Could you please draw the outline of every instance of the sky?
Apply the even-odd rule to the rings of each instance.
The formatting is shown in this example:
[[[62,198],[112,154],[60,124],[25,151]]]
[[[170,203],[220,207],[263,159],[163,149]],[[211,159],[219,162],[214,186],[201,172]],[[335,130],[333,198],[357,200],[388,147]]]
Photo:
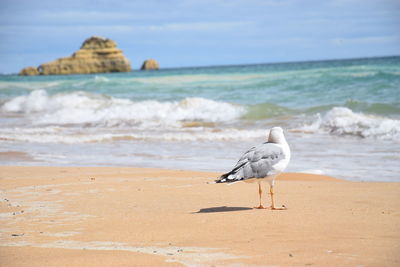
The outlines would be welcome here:
[[[106,1],[102,0],[39,0],[0,0],[0,73],[15,73],[27,66],[36,66],[62,57],[69,56],[79,48],[84,40],[93,35],[105,37],[114,40],[130,61],[134,70],[138,70],[145,59],[153,58],[160,62],[160,68],[282,62],[400,55],[400,1],[396,0],[251,0],[123,0]]]

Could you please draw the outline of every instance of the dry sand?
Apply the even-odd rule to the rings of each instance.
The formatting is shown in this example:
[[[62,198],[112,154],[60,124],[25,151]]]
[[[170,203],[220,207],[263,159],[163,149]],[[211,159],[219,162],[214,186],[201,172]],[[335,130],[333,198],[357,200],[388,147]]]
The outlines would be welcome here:
[[[46,167],[4,167],[0,168],[0,266],[226,266],[400,266],[400,183],[347,182],[323,176],[290,173],[281,175],[276,182],[276,201],[278,205],[284,204],[289,210],[279,211],[251,209],[258,204],[257,184],[237,183],[232,185],[207,183],[219,175],[215,173],[136,168]],[[269,196],[265,195],[263,200],[268,206]]]

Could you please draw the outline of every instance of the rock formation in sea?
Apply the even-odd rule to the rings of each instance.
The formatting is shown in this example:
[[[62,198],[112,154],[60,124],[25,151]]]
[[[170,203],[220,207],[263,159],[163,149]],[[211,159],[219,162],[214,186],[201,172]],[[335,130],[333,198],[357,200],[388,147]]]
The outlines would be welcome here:
[[[128,59],[123,54],[122,50],[118,49],[116,43],[112,40],[105,38],[94,36],[85,40],[80,49],[71,56],[62,58],[46,63],[40,65],[37,69],[38,74],[42,75],[75,74],[103,73],[110,72],[128,72],[132,70]],[[26,73],[34,73],[27,71],[27,67],[20,72],[20,75],[29,75]]]
[[[37,69],[37,68],[30,66],[25,68],[20,71],[19,75],[28,76],[38,75],[40,74],[38,70]]]
[[[141,70],[157,70],[159,69],[159,65],[157,61],[153,59],[148,59],[147,61],[146,59],[142,65]]]

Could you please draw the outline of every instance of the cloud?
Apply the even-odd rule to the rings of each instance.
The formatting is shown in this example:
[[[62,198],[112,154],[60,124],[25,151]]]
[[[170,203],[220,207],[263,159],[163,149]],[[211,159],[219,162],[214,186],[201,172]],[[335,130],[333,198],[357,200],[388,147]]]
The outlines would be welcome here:
[[[157,31],[161,31],[184,32],[188,31],[193,32],[226,32],[234,30],[238,30],[240,28],[246,27],[250,27],[255,22],[248,21],[244,21],[224,22],[218,21],[220,22],[206,22],[184,23],[169,23],[161,25],[152,25],[142,27],[146,30]]]
[[[64,34],[70,32],[120,32],[127,33],[161,32],[166,33],[193,32],[216,33],[236,31],[242,29],[253,26],[255,22],[248,21],[218,22],[171,23],[140,25],[136,26],[132,25],[77,25],[61,25],[63,26],[55,25],[38,26],[32,25],[0,26],[0,33],[14,32],[18,33],[29,32],[49,32],[56,31]]]
[[[377,45],[392,44],[396,44],[396,43],[400,45],[400,36],[395,35],[391,35],[389,36],[376,36],[353,38],[338,38],[330,40],[330,42],[336,46],[357,45],[373,45],[371,44]]]

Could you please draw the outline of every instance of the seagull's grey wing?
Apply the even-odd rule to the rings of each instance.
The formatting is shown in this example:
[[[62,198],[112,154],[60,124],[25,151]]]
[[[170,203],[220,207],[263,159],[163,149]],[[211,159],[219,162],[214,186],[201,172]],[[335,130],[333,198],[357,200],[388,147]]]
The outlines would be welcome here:
[[[270,175],[273,170],[273,166],[281,160],[285,158],[281,147],[273,143],[265,143],[259,146],[254,147],[245,153],[239,160],[235,167],[229,172],[222,175],[216,182],[220,183],[225,182],[231,182],[248,179],[255,178],[262,178]]]
[[[236,165],[234,166],[233,170],[238,168],[242,166],[249,161],[249,157],[250,159],[256,150],[258,148],[256,147],[252,147],[252,148],[245,152],[238,161]]]

